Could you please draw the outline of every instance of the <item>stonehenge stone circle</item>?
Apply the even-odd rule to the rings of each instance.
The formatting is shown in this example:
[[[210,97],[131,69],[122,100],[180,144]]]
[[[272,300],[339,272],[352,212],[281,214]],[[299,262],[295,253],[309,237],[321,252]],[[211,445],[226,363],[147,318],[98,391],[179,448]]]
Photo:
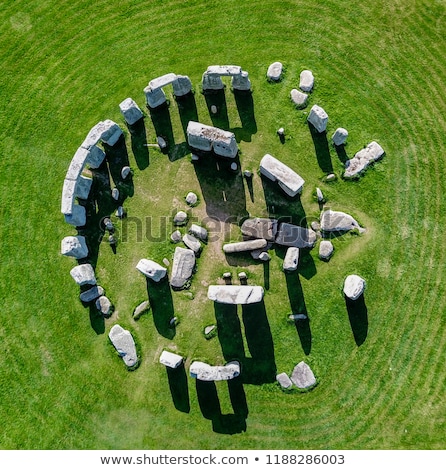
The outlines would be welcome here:
[[[146,259],[142,259],[136,264],[136,269],[146,276],[148,278],[155,282],[161,281],[167,274],[167,269],[154,261]]]
[[[87,248],[85,237],[80,235],[76,236],[70,236],[64,237],[61,243],[61,254],[63,255],[72,257],[76,259],[80,259],[84,258],[88,256],[88,246]]]
[[[377,142],[373,141],[374,142],[369,143],[365,148],[356,153],[352,159],[346,161],[345,166],[345,171],[343,177],[347,179],[352,178],[358,177],[360,173],[366,170],[369,165],[374,162],[380,159],[385,153],[381,146]]]
[[[188,143],[191,147],[204,151],[214,151],[215,154],[222,157],[235,158],[238,152],[237,142],[234,133],[210,126],[194,121],[189,121],[186,132]]]
[[[284,372],[279,374],[276,376],[276,379],[279,384],[283,389],[287,389],[291,388],[293,384],[290,379],[288,375]]]

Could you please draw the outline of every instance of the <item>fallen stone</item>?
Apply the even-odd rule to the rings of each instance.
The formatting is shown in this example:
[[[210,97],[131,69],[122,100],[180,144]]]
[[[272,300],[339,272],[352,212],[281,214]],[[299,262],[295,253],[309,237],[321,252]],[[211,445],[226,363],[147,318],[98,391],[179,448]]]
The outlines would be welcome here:
[[[279,374],[276,376],[276,379],[279,384],[283,389],[287,389],[291,388],[293,384],[292,383],[288,375],[284,372]]]
[[[189,372],[191,377],[203,381],[225,381],[230,380],[240,375],[240,365],[238,361],[232,361],[223,366],[211,366],[203,362],[195,361],[191,364]]]
[[[189,192],[186,196],[185,201],[186,199],[186,203],[192,206],[196,204],[198,200],[198,198],[196,194],[192,192]]]
[[[178,229],[171,234],[170,238],[172,242],[177,243],[181,241],[182,239],[182,235],[180,231]]]
[[[93,286],[93,287],[81,293],[79,297],[82,302],[87,303],[91,302],[101,296],[105,295],[105,290],[100,286]]]
[[[212,104],[214,105],[211,105],[210,109],[211,113],[215,115],[216,113],[217,115],[218,110],[216,105]]]
[[[271,259],[270,255],[266,252],[265,251],[260,254],[258,259],[261,261],[266,262],[271,260]]]
[[[195,224],[192,224],[188,230],[190,234],[199,239],[205,242],[206,242],[208,238],[208,234],[207,230],[203,227],[199,226]]]
[[[130,98],[126,98],[126,99],[122,101],[119,105],[120,111],[128,125],[132,125],[134,124],[143,117],[143,113],[134,100]]]
[[[307,119],[309,123],[311,123],[320,134],[325,131],[327,126],[328,120],[328,116],[324,109],[317,105],[314,105],[311,109]]]
[[[322,192],[320,188],[316,188],[316,193],[318,202],[320,203],[324,202],[324,197]]]
[[[291,376],[291,380],[298,388],[303,389],[307,389],[313,387],[316,383],[316,379],[310,367],[303,361],[302,361],[296,365]]]
[[[221,129],[203,124],[193,121],[189,121],[187,128],[187,136],[188,144],[192,147],[200,150],[207,151],[213,150],[216,154],[223,157],[234,158],[238,152],[238,148],[235,136],[232,132],[225,131]]]
[[[116,202],[119,198],[119,189],[117,188],[113,188],[112,191],[112,197]]]
[[[96,285],[96,280],[94,270],[92,264],[81,264],[71,269],[70,274],[76,283],[81,286],[87,284]]]
[[[279,227],[275,242],[280,245],[284,246],[300,248],[313,248],[317,238],[316,234],[313,230],[306,228],[287,223],[282,223]]]
[[[223,250],[225,254],[237,253],[242,252],[251,251],[264,248],[267,246],[267,240],[263,239],[257,239],[253,240],[249,240],[241,242],[230,243],[223,245]]]
[[[268,251],[269,250],[273,247],[273,243],[272,242],[268,242],[265,248],[263,248],[251,251],[251,257],[256,260],[258,260],[261,254]]]
[[[299,87],[302,91],[307,92],[311,92],[313,88],[314,84],[314,77],[311,71],[309,70],[303,70],[300,74],[300,82]]]
[[[241,231],[244,236],[253,238],[258,239],[264,239],[268,241],[274,241],[277,233],[277,220],[268,218],[251,218],[244,221],[241,226]]]
[[[141,259],[136,266],[137,271],[138,270],[148,278],[154,281],[154,282],[158,282],[164,278],[167,274],[167,270],[166,268],[151,260],[145,259]]]
[[[69,256],[79,260],[88,256],[88,248],[86,244],[85,237],[83,236],[67,236],[62,239],[61,246],[61,254],[65,256]]]
[[[166,258],[163,258],[163,263],[165,266],[169,266],[170,265],[170,261]]]
[[[275,81],[279,81],[281,78],[283,70],[283,64],[280,62],[274,62],[268,67],[267,74],[267,78],[270,80]]]
[[[332,136],[332,140],[334,145],[337,146],[344,145],[348,136],[348,132],[346,129],[342,128],[337,128]]]
[[[124,329],[120,325],[116,324],[111,328],[109,334],[109,338],[118,353],[122,358],[127,367],[133,367],[137,364],[138,360],[137,356],[135,343],[133,337],[129,331]]]
[[[356,153],[353,158],[345,162],[345,167],[346,169],[343,176],[347,179],[352,178],[358,177],[360,173],[366,170],[368,166],[379,159],[384,155],[384,151],[380,145],[375,142],[371,142],[363,149]]]
[[[150,310],[150,304],[148,300],[146,300],[139,304],[135,309],[133,313],[133,318],[134,320],[138,320],[142,315]]]
[[[179,367],[183,362],[183,357],[165,350],[164,349],[160,357],[159,362],[167,367],[175,369]]]
[[[290,95],[292,102],[299,108],[305,107],[307,103],[308,99],[308,95],[296,89],[292,89]]]
[[[297,270],[298,266],[299,258],[299,248],[295,247],[289,247],[284,258],[283,265],[283,270],[287,272],[291,272]]]
[[[350,275],[346,277],[344,283],[344,287],[343,289],[345,296],[352,300],[357,300],[363,293],[366,287],[366,283],[364,279],[357,275]]]
[[[123,166],[121,170],[121,177],[124,181],[130,174],[131,176],[131,168],[128,166]]]
[[[111,302],[106,296],[103,295],[96,299],[95,305],[97,309],[100,314],[107,318],[112,314],[113,310],[113,306]]]
[[[326,210],[321,214],[321,218],[320,222],[321,226],[321,231],[326,232],[346,232],[350,230],[357,229],[361,231],[365,231],[360,226],[358,222],[351,216],[343,212],[338,211]]]
[[[225,304],[242,305],[256,303],[262,301],[264,293],[263,287],[259,286],[237,285],[212,285],[208,287],[208,293],[207,295],[209,299],[215,302]]]
[[[195,255],[193,251],[189,249],[185,249],[178,246],[175,250],[172,268],[172,276],[170,284],[173,288],[179,289],[183,288],[192,276],[195,265]]]
[[[238,275],[239,280],[242,281],[246,280],[247,278],[247,274],[244,272],[240,272]]]
[[[307,315],[303,314],[290,314],[288,318],[292,321],[303,321],[308,319]]]
[[[179,226],[187,225],[188,217],[187,213],[183,211],[179,211],[174,217],[173,221],[174,225]]]
[[[319,249],[319,257],[321,260],[328,261],[331,257],[333,253],[334,249],[332,242],[328,240],[323,240],[320,242]]]
[[[291,197],[293,197],[302,192],[304,181],[300,176],[287,166],[269,154],[265,154],[260,163],[260,170],[261,174],[273,181],[277,181],[282,190]]]
[[[188,234],[184,234],[182,238],[183,242],[186,246],[188,248],[192,250],[195,254],[199,254],[202,248],[201,245],[200,241],[192,235]]]

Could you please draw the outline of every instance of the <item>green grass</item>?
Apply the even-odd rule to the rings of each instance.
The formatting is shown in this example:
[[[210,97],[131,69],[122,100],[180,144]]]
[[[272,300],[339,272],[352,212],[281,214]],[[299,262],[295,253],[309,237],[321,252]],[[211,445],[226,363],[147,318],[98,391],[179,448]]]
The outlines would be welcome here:
[[[0,290],[1,294],[0,337],[3,353],[0,363],[0,449],[444,449],[445,421],[445,242],[442,232],[445,222],[444,179],[446,116],[445,4],[441,1],[351,2],[282,2],[188,1],[52,2],[4,2],[0,15],[1,108],[0,171]],[[206,298],[207,284],[216,282],[223,272],[247,272],[251,284],[265,284],[263,265],[242,256],[227,263],[216,241],[205,246],[190,288],[193,299],[178,291],[159,300],[165,310],[173,309],[180,321],[173,338],[157,331],[152,312],[132,321],[133,308],[147,296],[145,281],[134,268],[139,258],[171,259],[174,247],[169,241],[137,240],[137,226],[128,219],[128,241],[119,243],[116,256],[101,243],[95,273],[117,308],[112,317],[99,325],[78,300],[79,289],[68,274],[75,262],[60,255],[60,239],[76,232],[59,214],[62,182],[72,156],[91,127],[100,120],[113,119],[126,129],[117,105],[129,95],[144,107],[143,89],[151,79],[171,71],[191,77],[199,121],[212,124],[200,86],[201,74],[212,64],[237,64],[250,73],[254,122],[242,122],[228,80],[225,92],[229,126],[238,136],[242,168],[253,171],[254,203],[242,182],[204,173],[198,178],[188,155],[175,161],[149,147],[150,166],[140,171],[132,151],[130,134],[125,133],[136,193],[124,203],[131,218],[152,216],[152,234],[162,233],[162,219],[185,207],[184,197],[191,189],[200,195],[200,203],[190,212],[200,220],[218,211],[239,216],[268,215],[262,182],[256,171],[261,157],[268,152],[293,167],[306,181],[300,205],[285,202],[275,194],[274,206],[279,215],[318,217],[319,209],[313,195],[316,185],[322,189],[332,209],[350,212],[368,229],[364,235],[334,239],[335,253],[329,264],[318,261],[316,248],[306,258],[299,277],[287,281],[281,269],[283,251],[273,253],[263,311],[231,314],[219,323],[218,336],[206,341],[202,328],[224,317]],[[337,126],[348,128],[348,158],[373,139],[379,141],[387,155],[356,182],[325,182],[305,118],[312,104],[319,104],[329,113],[328,139]],[[186,356],[186,375],[192,359],[223,363],[232,350],[246,353],[244,375],[235,383],[197,388],[193,378],[169,377],[177,392],[171,393],[166,369],[157,362],[163,347]],[[366,303],[368,318],[367,337],[361,346],[356,345],[341,289],[345,275],[355,272],[367,279]],[[319,385],[309,393],[282,393],[270,377],[272,347],[276,372],[291,372],[295,364],[304,359],[316,373]],[[129,373],[107,339],[108,331],[116,322],[133,332],[141,357],[140,368]],[[316,82],[306,110],[294,110],[288,96],[304,67],[313,71]],[[306,308],[311,320],[302,338],[286,318],[293,308]],[[177,145],[185,141],[177,103],[169,88],[171,129]],[[266,83],[268,65],[279,59],[286,67],[284,78],[279,84]],[[145,121],[148,143],[155,143],[154,127],[148,111]],[[332,170],[340,176],[343,166],[330,146]],[[284,126],[288,138],[283,146],[274,132]],[[183,412],[175,409],[173,395],[181,393]],[[241,238],[236,224],[232,224],[227,239]],[[221,202],[222,189],[233,197]],[[291,307],[289,297],[301,302]]]

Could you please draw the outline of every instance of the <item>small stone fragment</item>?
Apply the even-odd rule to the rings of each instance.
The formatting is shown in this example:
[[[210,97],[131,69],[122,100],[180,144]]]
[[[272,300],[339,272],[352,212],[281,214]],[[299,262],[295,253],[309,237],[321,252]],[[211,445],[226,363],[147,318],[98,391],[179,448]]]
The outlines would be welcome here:
[[[283,389],[287,389],[291,388],[293,384],[292,383],[288,375],[284,372],[279,374],[276,376],[276,379],[279,384]]]
[[[308,98],[308,95],[296,89],[292,89],[290,94],[292,102],[297,106],[295,107],[301,108],[306,106]]]
[[[116,202],[119,198],[119,189],[115,187],[115,188],[112,189],[112,197]]]
[[[167,146],[167,144],[164,138],[160,136],[157,136],[157,142],[161,150],[165,149]]]
[[[317,199],[319,203],[323,203],[324,201],[324,197],[322,192],[320,188],[316,188],[316,191]]]
[[[193,206],[196,204],[197,204],[198,198],[196,194],[192,192],[189,192],[186,196],[185,200],[188,205]]]
[[[290,314],[288,318],[292,321],[303,321],[308,319],[307,315],[303,314]]]
[[[102,295],[96,300],[95,304],[97,309],[100,314],[107,318],[113,313],[113,306],[111,302],[106,296]]]
[[[121,219],[122,219],[126,217],[126,213],[125,209],[121,206],[119,206],[116,211],[115,216]]]
[[[324,261],[328,261],[331,257],[333,253],[334,249],[332,242],[328,240],[323,240],[320,242],[319,249],[319,258]]]
[[[218,110],[217,106],[213,104],[214,105],[211,105],[210,109],[211,113],[215,115],[216,113],[217,115]]]
[[[134,320],[138,320],[142,315],[150,310],[150,304],[148,300],[146,300],[139,304],[135,309],[133,313],[133,318]]]
[[[182,235],[180,231],[178,229],[171,234],[170,238],[172,242],[177,243],[181,241],[182,237]]]
[[[124,166],[121,170],[121,178],[125,180],[130,174],[131,176],[131,168],[128,166]]]
[[[259,256],[259,260],[263,261],[264,262],[270,261],[271,257],[270,256],[267,252],[262,252]]]

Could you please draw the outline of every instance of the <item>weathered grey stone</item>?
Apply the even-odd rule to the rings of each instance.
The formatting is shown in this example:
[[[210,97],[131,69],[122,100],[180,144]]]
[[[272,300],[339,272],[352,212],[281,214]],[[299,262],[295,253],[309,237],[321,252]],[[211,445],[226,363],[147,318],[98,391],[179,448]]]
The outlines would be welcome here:
[[[333,253],[334,249],[334,247],[331,241],[327,240],[323,240],[320,242],[319,249],[319,257],[321,260],[328,261],[331,257]]]
[[[115,145],[123,133],[119,125],[111,120],[108,119],[104,121],[97,124],[100,130],[101,134],[101,140],[105,143],[111,146]]]
[[[261,261],[265,262],[270,261],[271,258],[270,255],[266,252],[265,251],[261,253],[260,254],[258,259]]]
[[[146,300],[139,304],[135,309],[133,313],[133,318],[134,320],[138,320],[144,313],[150,310],[150,304],[148,300]]]
[[[174,288],[180,289],[184,287],[187,282],[192,276],[195,265],[195,255],[193,251],[189,249],[185,249],[180,247],[176,247],[174,255],[170,285]]]
[[[357,229],[361,231],[365,231],[360,226],[358,222],[351,216],[343,212],[338,211],[326,210],[321,215],[321,230],[324,232],[345,232],[350,230]]]
[[[277,220],[268,218],[251,218],[244,221],[241,226],[241,231],[243,235],[249,237],[259,239],[264,239],[268,241],[274,241],[277,233]]]
[[[76,182],[75,191],[75,195],[80,199],[87,200],[92,186],[93,181],[92,178],[82,175],[80,175]]]
[[[209,325],[204,328],[204,333],[207,337],[209,335],[217,329],[216,325]]]
[[[296,365],[291,376],[291,380],[298,388],[303,389],[307,389],[313,387],[316,383],[316,379],[310,367],[303,361],[302,361]]]
[[[123,166],[121,170],[121,178],[125,180],[131,173],[132,172],[130,167],[128,166]]]
[[[88,158],[90,151],[81,147],[78,148],[71,161],[65,177],[66,180],[76,181],[80,176]]]
[[[332,140],[334,145],[337,146],[344,145],[348,136],[348,132],[346,129],[342,128],[337,128],[332,136]]]
[[[96,285],[96,280],[94,270],[91,264],[81,264],[71,269],[70,274],[76,283],[81,286],[87,284]]]
[[[194,163],[195,163],[199,162],[200,158],[197,154],[192,153],[191,156],[191,162]]]
[[[318,202],[320,203],[324,202],[324,197],[322,192],[320,188],[316,188],[316,193]]]
[[[183,357],[177,354],[164,350],[163,351],[160,357],[159,362],[167,367],[175,369],[179,367],[183,362]]]
[[[177,243],[181,241],[182,239],[182,235],[180,231],[178,229],[171,234],[170,238],[172,242]]]
[[[85,238],[86,237],[78,235],[79,236],[68,236],[63,238],[61,244],[61,254],[65,256],[69,256],[79,260],[88,256],[88,249]]]
[[[100,286],[94,286],[92,287],[86,291],[82,292],[79,297],[82,302],[87,303],[91,302],[101,296],[105,295],[105,290]]]
[[[299,258],[299,248],[290,246],[287,250],[283,263],[283,270],[287,272],[291,272],[297,270],[298,266]]]
[[[188,144],[192,147],[200,150],[207,151],[213,150],[216,154],[223,157],[234,158],[238,152],[238,148],[235,136],[232,132],[225,131],[221,129],[203,124],[193,121],[189,121],[187,128],[187,134]]]
[[[109,231],[109,232],[113,232],[114,230],[114,226],[112,222],[109,218],[104,218],[103,222],[104,224],[105,229]]]
[[[327,126],[328,120],[328,116],[324,109],[317,105],[314,105],[311,109],[307,119],[309,123],[311,123],[320,134],[325,131]]]
[[[282,127],[277,130],[277,134],[282,137],[285,135],[285,131],[283,127]]]
[[[269,250],[273,247],[273,243],[272,242],[268,242],[265,248],[261,248],[250,252],[252,258],[256,260],[258,260],[261,254],[268,251]]]
[[[287,223],[282,223],[279,227],[275,242],[280,245],[284,246],[302,248],[312,248],[315,243],[317,238],[316,234],[313,230],[306,228]]]
[[[243,70],[240,74],[234,75],[232,77],[231,82],[231,86],[232,86],[234,90],[245,91],[249,91],[251,88],[251,81],[250,81],[248,72],[244,71]]]
[[[242,305],[256,303],[262,301],[264,293],[263,287],[259,286],[237,285],[210,285],[208,288],[208,298],[215,302],[225,304],[240,304]]]
[[[157,136],[157,143],[161,150],[165,149],[167,147],[167,143],[163,137],[161,136]]]
[[[358,177],[361,172],[365,171],[370,164],[376,161],[381,158],[384,154],[384,150],[382,148],[377,142],[374,141],[370,143],[365,148],[356,153],[352,159],[346,161],[345,165],[346,169],[343,176],[348,179]]]
[[[187,213],[183,211],[178,211],[174,217],[173,221],[174,225],[179,226],[187,225],[188,217]]]
[[[267,246],[267,240],[263,239],[257,239],[253,240],[249,240],[241,242],[230,243],[223,245],[223,250],[226,254],[243,252],[247,251],[251,251],[264,248]]]
[[[99,313],[105,317],[109,317],[112,314],[113,310],[113,306],[110,300],[104,295],[103,295],[96,299],[95,305]]]
[[[86,211],[85,207],[75,204],[73,204],[71,214],[64,214],[65,221],[71,225],[72,225],[76,227],[81,227],[85,225],[86,223]]]
[[[173,73],[168,73],[151,80],[148,85],[152,90],[158,89],[173,83],[177,78],[177,75]]]
[[[208,237],[208,232],[205,228],[200,226],[196,224],[192,224],[189,229],[189,233],[195,237],[205,242],[207,241]]]
[[[190,377],[203,381],[225,381],[230,380],[240,375],[240,364],[236,361],[232,361],[223,366],[211,366],[203,362],[198,361],[194,361],[190,367]]]
[[[120,325],[116,324],[111,328],[109,334],[109,338],[113,345],[116,349],[119,354],[122,358],[127,367],[133,367],[137,365],[138,360],[135,343],[133,337],[129,331],[124,329]]]
[[[292,89],[290,93],[290,96],[293,103],[299,108],[305,107],[307,103],[308,99],[308,95],[296,89]]]
[[[186,246],[188,248],[192,250],[195,254],[199,254],[202,248],[201,245],[200,241],[192,235],[190,234],[184,234],[182,238],[183,242]]]
[[[307,315],[300,313],[302,314],[290,314],[288,318],[292,321],[296,322],[297,321],[303,321],[308,319]]]
[[[236,171],[238,170],[238,166],[237,163],[233,162],[232,162],[230,166],[231,171],[235,172]]]
[[[290,168],[269,154],[265,154],[260,163],[260,173],[273,181],[277,181],[282,190],[291,197],[293,197],[302,192],[304,181],[299,175]]]
[[[287,389],[291,388],[293,384],[292,383],[288,375],[284,372],[279,374],[276,376],[276,379],[279,384],[283,389]]]
[[[307,92],[311,92],[313,88],[314,84],[314,78],[313,73],[309,70],[303,70],[300,74],[300,82],[299,87],[302,91]]]
[[[196,204],[198,200],[198,196],[194,193],[193,192],[189,192],[186,196],[185,201],[186,199],[186,203],[192,206]]]
[[[243,271],[239,273],[238,272],[238,277],[240,281],[243,281],[247,279],[247,274]]]
[[[274,62],[268,67],[267,74],[267,78],[270,80],[275,81],[279,81],[281,78],[283,70],[283,64],[280,62]]]
[[[120,111],[128,125],[132,125],[142,118],[143,118],[143,114],[141,110],[134,100],[130,98],[126,98],[126,99],[122,101],[119,105]]]
[[[253,177],[251,176],[253,176],[251,171],[247,170],[245,170],[243,174],[246,179],[249,179]]]
[[[158,282],[164,278],[167,273],[167,269],[159,264],[151,260],[146,259],[142,259],[136,264],[136,269],[138,270],[148,278],[154,281],[154,282]]]
[[[115,188],[112,189],[112,197],[116,202],[119,198],[119,189],[115,187]]]
[[[361,277],[357,275],[350,275],[346,277],[344,283],[344,287],[343,289],[345,296],[352,300],[357,300],[363,293],[365,289],[366,285],[365,280]]]
[[[310,226],[312,230],[316,232],[320,231],[320,223],[318,221],[315,221],[311,222]]]
[[[115,213],[116,217],[122,219],[126,217],[126,212],[124,208],[125,207],[119,206],[116,211]]]
[[[328,182],[337,180],[336,179],[336,175],[332,173],[326,176],[326,181]]]

